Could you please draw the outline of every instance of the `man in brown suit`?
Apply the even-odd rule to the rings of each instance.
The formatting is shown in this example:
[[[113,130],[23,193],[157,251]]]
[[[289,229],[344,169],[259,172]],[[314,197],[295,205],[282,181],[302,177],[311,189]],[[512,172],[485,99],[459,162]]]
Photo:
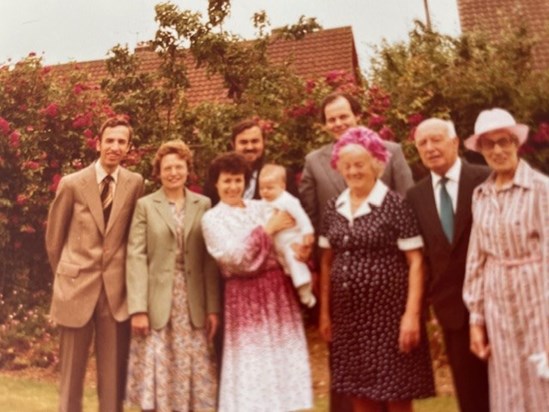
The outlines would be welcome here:
[[[135,204],[143,191],[143,179],[139,174],[131,172],[120,166],[130,147],[132,130],[126,118],[117,117],[107,120],[101,127],[97,149],[100,159],[84,169],[62,178],[49,212],[46,234],[46,247],[54,276],[53,293],[50,316],[60,329],[60,395],[59,412],[81,412],[84,380],[90,344],[95,335],[95,352],[97,360],[97,386],[100,412],[122,411],[122,407],[129,340],[129,328],[125,280],[126,245],[129,227]]]

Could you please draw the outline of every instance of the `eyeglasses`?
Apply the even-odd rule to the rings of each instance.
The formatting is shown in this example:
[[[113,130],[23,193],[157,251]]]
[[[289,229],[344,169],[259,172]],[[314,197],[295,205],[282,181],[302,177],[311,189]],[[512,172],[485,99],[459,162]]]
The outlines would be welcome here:
[[[504,137],[497,140],[491,140],[484,138],[478,138],[478,144],[479,148],[483,150],[493,150],[496,145],[503,149],[507,149],[516,143],[516,140],[510,137]]]

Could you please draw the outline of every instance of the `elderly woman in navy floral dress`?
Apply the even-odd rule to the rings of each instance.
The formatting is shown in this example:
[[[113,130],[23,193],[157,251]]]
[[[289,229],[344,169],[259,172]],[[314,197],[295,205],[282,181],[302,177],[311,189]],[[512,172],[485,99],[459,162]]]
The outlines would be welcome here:
[[[401,197],[387,188],[378,178],[389,155],[376,133],[362,126],[347,130],[334,145],[331,164],[342,174],[348,187],[341,195],[330,200],[326,207],[320,233],[319,244],[321,249],[320,333],[331,345],[331,371],[332,387],[335,392],[350,397],[355,411],[379,411],[385,405],[390,412],[412,410],[412,399],[434,396],[434,387],[431,363],[423,315],[423,296],[422,239],[412,211]]]

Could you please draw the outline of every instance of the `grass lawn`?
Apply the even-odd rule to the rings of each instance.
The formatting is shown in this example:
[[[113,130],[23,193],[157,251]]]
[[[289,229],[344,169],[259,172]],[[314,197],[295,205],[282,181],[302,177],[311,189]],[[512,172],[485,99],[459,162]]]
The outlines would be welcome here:
[[[48,380],[38,379],[32,379],[25,377],[18,377],[11,374],[0,373],[0,410],[3,412],[51,412],[57,410],[57,391],[56,384]],[[416,402],[415,407],[415,412],[458,412],[454,397],[444,396]],[[84,407],[84,412],[93,412],[97,411],[97,403],[95,389],[88,385],[85,392]],[[314,411],[326,411],[328,402],[326,398],[321,399],[317,399]],[[126,412],[136,412],[139,410],[127,408]]]

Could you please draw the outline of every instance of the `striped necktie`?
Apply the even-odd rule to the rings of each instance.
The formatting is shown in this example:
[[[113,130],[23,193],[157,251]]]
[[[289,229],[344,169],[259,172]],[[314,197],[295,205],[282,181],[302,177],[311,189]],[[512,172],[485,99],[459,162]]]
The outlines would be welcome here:
[[[114,181],[113,177],[109,174],[102,180],[101,201],[103,210],[104,220],[105,226],[106,226],[109,218],[112,206],[113,198],[113,185]]]
[[[442,177],[440,181],[440,218],[443,230],[449,242],[452,243],[453,239],[454,225],[454,213],[453,209],[452,200],[447,190],[446,185],[449,179],[446,177]]]

